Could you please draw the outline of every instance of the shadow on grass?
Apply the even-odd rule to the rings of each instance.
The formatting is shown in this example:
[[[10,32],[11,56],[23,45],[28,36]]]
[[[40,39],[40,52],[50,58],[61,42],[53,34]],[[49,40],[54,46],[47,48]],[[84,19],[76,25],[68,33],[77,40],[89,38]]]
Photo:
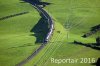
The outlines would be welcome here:
[[[100,66],[100,59],[99,57],[96,63],[92,63],[92,65]]]
[[[28,13],[30,12],[22,12],[20,13],[12,14],[7,16],[1,17],[0,20],[4,20],[9,18],[18,16],[23,15]]]
[[[50,5],[52,3],[45,2],[41,2],[41,0],[21,0],[20,4],[21,3],[27,3],[25,2],[32,4],[43,5],[45,8],[46,5]]]
[[[97,50],[100,50],[100,46],[99,46],[95,43],[91,43],[85,44],[81,42],[76,41],[72,42],[77,45],[81,45],[87,47]]]
[[[99,45],[96,43],[89,43],[85,44],[81,42],[75,41],[74,39],[74,42],[69,42],[69,44],[73,44],[80,45],[91,48],[96,50],[100,50],[100,45]],[[98,58],[98,59],[95,63],[91,63],[91,65],[100,66],[100,58]]]
[[[44,39],[45,39],[49,29],[48,27],[48,23],[46,18],[45,20],[44,14],[43,14],[39,11],[37,10],[39,9],[36,9],[39,13],[41,17],[41,18],[38,22],[30,31],[30,32],[34,32],[35,33],[30,35],[33,36],[37,37],[36,38],[36,42],[34,43],[43,43]],[[43,5],[44,8],[47,4],[48,5],[52,3],[42,2],[40,1],[42,0],[20,0],[23,2],[29,3],[33,5],[37,4],[38,5]]]
[[[100,31],[100,24],[97,25],[92,27],[91,27],[90,31],[82,36],[84,38],[86,38],[92,35],[93,34],[94,34],[99,31]]]
[[[46,20],[47,19],[41,18],[36,25],[32,28],[30,32],[34,32],[35,33],[30,35],[33,36],[37,37],[36,38],[36,42],[34,43],[42,43],[46,36],[48,32],[49,28],[48,29],[48,24]]]

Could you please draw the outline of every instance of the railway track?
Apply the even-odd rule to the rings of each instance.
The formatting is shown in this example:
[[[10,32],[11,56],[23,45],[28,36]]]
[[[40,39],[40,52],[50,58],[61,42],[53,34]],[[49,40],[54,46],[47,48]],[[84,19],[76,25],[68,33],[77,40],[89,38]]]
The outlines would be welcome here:
[[[42,8],[35,4],[36,5],[33,5],[38,11],[39,12],[42,14],[45,19],[47,19],[49,27],[49,31],[46,36],[46,38],[45,38],[43,43],[47,43],[49,40],[52,34],[54,29],[54,25],[52,17]]]
[[[47,12],[41,7],[33,3],[28,2],[31,4],[32,4],[33,7],[37,9],[38,12],[42,14],[45,19],[47,19],[48,24],[49,26],[49,30],[43,42],[40,47],[33,52],[30,56],[15,66],[22,66],[30,60],[34,58],[45,46],[50,39],[51,35],[52,36],[54,28],[54,25],[52,17],[47,13],[49,12]]]

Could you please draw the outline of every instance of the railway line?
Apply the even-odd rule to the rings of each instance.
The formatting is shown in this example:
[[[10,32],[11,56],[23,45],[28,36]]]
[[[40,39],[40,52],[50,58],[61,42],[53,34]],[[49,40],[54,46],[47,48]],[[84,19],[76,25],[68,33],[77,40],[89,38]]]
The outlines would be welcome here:
[[[47,13],[49,12],[47,12],[41,7],[33,3],[29,3],[32,4],[33,7],[37,9],[38,12],[43,15],[43,16],[47,21],[49,26],[49,30],[44,40],[43,41],[43,42],[40,47],[33,52],[30,56],[15,66],[22,66],[30,60],[34,58],[45,46],[50,39],[51,35],[52,36],[54,28],[54,25],[52,17]]]
[[[47,19],[49,27],[49,31],[47,35],[46,34],[46,38],[45,38],[43,43],[47,43],[49,40],[51,35],[52,35],[54,28],[54,24],[51,16],[42,8],[37,5],[34,5],[34,6],[38,11],[39,12],[43,15],[45,19]]]

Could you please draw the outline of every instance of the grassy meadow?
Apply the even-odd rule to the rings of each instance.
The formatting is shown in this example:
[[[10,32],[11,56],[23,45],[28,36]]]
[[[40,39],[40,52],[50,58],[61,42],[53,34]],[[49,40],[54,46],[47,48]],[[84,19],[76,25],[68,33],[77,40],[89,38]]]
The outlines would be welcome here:
[[[100,24],[100,19],[98,18],[100,18],[99,14],[100,8],[100,4],[99,6],[100,1],[98,0],[82,0],[84,1],[80,0],[58,0],[60,1],[56,0],[42,0],[45,2],[52,3],[46,7],[45,8],[48,12],[53,18],[55,25],[55,29],[53,37],[52,37],[50,42],[49,43],[35,58],[35,59],[32,60],[28,63],[24,65],[26,66],[30,66],[34,65],[41,66],[81,66],[79,65],[84,66],[96,66],[91,63],[77,63],[73,64],[67,63],[58,64],[54,63],[51,63],[51,59],[52,57],[57,59],[61,58],[59,59],[70,58],[78,58],[76,59],[85,58],[95,58],[95,62],[100,56],[100,54],[99,50],[96,50],[89,47],[78,45],[73,44],[72,42],[75,40],[85,43],[94,43],[96,42],[95,39],[97,36],[100,36],[100,32],[98,32],[95,34],[87,38],[82,38],[81,36],[85,33],[89,32],[90,28],[96,25]],[[60,33],[57,32],[60,31]]]
[[[54,58],[61,58],[59,59],[68,58],[78,58],[76,59],[85,58],[95,58],[96,61],[100,56],[100,50],[93,49],[93,48],[80,45],[77,45],[73,44],[73,41],[76,40],[80,42],[87,43],[94,43],[96,42],[95,39],[97,36],[100,36],[100,31],[97,33],[87,38],[80,37],[85,33],[86,33],[94,26],[100,24],[100,1],[98,0],[42,0],[43,2],[47,2],[52,4],[48,5],[44,8],[52,17],[54,21],[55,29],[53,35],[50,40],[48,44],[45,47],[35,58],[31,60],[23,66],[31,66],[35,65],[40,66],[96,66],[91,63],[74,63],[76,64],[65,63],[59,64],[53,63],[52,64],[50,59],[53,57]],[[0,20],[0,66],[14,66],[29,56],[33,51],[41,45],[39,44],[35,44],[36,38],[36,37],[32,35],[35,32],[31,32],[32,28],[36,25],[41,17],[40,16],[36,10],[29,4],[27,3],[23,3],[22,1],[18,0],[9,0],[11,1],[5,0],[1,0],[0,3],[0,17],[9,16],[9,15],[18,13],[23,12],[29,12],[29,13],[13,17],[4,20]]]
[[[21,3],[21,1],[19,0],[9,0],[11,1],[5,0],[0,0],[0,18],[3,17],[19,13],[24,12],[30,12],[26,14],[25,14],[12,17],[7,19],[1,20],[0,21],[0,66],[14,66],[26,58],[33,53],[35,49],[39,47],[39,44],[35,44],[36,39],[35,36],[33,36],[31,35],[35,33],[31,32],[31,29],[34,28],[34,27],[37,23],[40,18],[39,14],[38,13],[30,4],[26,3]]]

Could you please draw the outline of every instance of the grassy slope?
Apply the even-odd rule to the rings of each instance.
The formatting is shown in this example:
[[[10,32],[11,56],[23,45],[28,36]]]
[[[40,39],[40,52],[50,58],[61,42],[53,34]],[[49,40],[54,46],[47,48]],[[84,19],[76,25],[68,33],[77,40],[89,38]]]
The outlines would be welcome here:
[[[37,56],[29,62],[27,64],[25,64],[25,66],[32,66],[36,64],[36,65],[41,65],[42,61],[44,61],[48,59],[48,58],[51,54],[49,54],[52,53],[55,50],[55,47],[59,47],[60,46],[60,44],[63,44],[61,43],[63,39],[61,39],[61,36],[62,38],[66,39],[66,36],[65,36],[66,35],[66,32],[62,25],[56,22],[55,22],[55,30],[54,30],[54,33],[53,36],[51,38],[50,42],[45,47]],[[57,31],[60,31],[60,33],[57,32]],[[58,43],[59,42],[59,43]],[[58,43],[58,44],[57,43]]]
[[[18,0],[9,0],[11,1],[5,0],[0,0],[0,17],[8,16],[12,14],[16,14],[22,12],[28,11],[29,13],[13,17],[9,18],[10,19],[1,20],[0,23],[0,66],[13,66],[18,63],[20,62],[29,56],[39,45],[36,45],[35,42],[36,38],[33,36],[31,36],[32,33],[30,31],[38,21],[40,17],[37,11],[30,5],[26,3],[20,3],[20,1]]]
[[[95,42],[94,38],[92,38],[98,36],[96,35],[89,37],[91,38],[84,39],[80,37],[83,33],[83,32],[87,32],[91,26],[93,26],[97,24],[99,24],[100,19],[99,18],[99,10],[100,12],[99,5],[100,1],[98,0],[83,0],[85,1],[79,0],[64,0],[66,1],[60,0],[43,0],[52,3],[54,3],[46,7],[46,11],[47,9],[53,17],[55,21],[55,29],[54,34],[49,44],[33,59],[28,63],[24,66],[33,66],[35,63],[39,65],[40,66],[76,66],[80,66],[80,65],[80,64],[59,64],[61,65],[56,64],[52,64],[50,61],[50,58],[48,61],[47,59],[51,57],[60,58],[65,58],[69,57],[73,58],[88,57],[93,57],[98,58],[100,54],[99,51],[89,48],[82,46],[77,45],[73,45],[66,42],[71,42],[74,40],[76,40],[84,42]],[[21,5],[18,0],[10,1],[10,3],[6,0],[2,0],[4,1],[0,1],[1,4],[0,5],[1,10],[0,11],[0,17],[5,16],[6,16],[6,14],[10,15],[10,14],[18,12],[28,11],[31,13],[11,18],[6,20],[0,21],[0,52],[1,50],[0,57],[0,66],[12,66],[17,63],[19,62],[31,53],[37,46],[37,45],[27,47],[27,45],[32,45],[34,42],[36,37],[30,36],[30,31],[31,29],[36,23],[39,19],[37,18],[39,17],[37,12],[29,5],[25,3],[21,3]],[[68,32],[70,32],[69,37],[70,35],[69,39],[66,38],[67,32],[66,32],[64,27],[62,26],[69,20],[71,25],[80,23],[82,20],[82,22],[83,23],[76,27],[76,26],[72,28],[73,29]],[[91,64],[82,64],[81,65],[85,66],[91,66]],[[57,31],[59,31],[62,33],[57,33]],[[6,3],[8,5],[5,5],[5,1]],[[63,41],[63,36],[65,36]],[[12,47],[16,47],[17,48],[12,48]],[[34,46],[35,48],[33,48]],[[33,15],[34,14],[36,15]],[[23,46],[25,47],[22,47]],[[56,48],[58,49],[55,49]]]
[[[71,41],[72,43],[75,39],[76,40],[86,43],[94,43],[95,41],[95,37],[99,35],[100,36],[99,31],[99,33],[92,36],[89,36],[91,37],[85,39],[81,37],[83,34],[90,30],[90,26],[91,27],[100,23],[99,20],[100,22],[100,14],[99,16],[100,12],[99,13],[100,9],[100,4],[99,6],[100,1],[98,0],[82,0],[84,1],[80,0],[58,0],[60,1],[56,0],[42,0],[44,1],[52,3],[52,4],[46,7],[46,9],[53,17],[55,21],[55,25],[56,25],[54,34],[51,41],[50,41],[51,43],[44,48],[44,50],[41,51],[36,57],[36,58],[31,61],[24,66],[33,66],[35,64],[38,66],[81,66],[79,65],[84,66],[90,66],[92,65],[88,63],[80,64],[81,63],[71,64],[55,64],[51,63],[50,59],[51,57],[58,58],[78,58],[76,59],[83,58],[93,58],[97,59],[99,57],[100,53],[98,50],[95,50],[91,48],[83,46],[77,45],[72,44]],[[68,33],[67,31],[65,31],[64,25],[65,25],[67,21],[68,23],[68,20],[71,28],[72,26],[72,28],[70,31],[69,29],[69,39],[66,38],[67,34],[65,33]],[[57,31],[61,31],[60,35],[59,33],[58,35]],[[64,37],[62,36],[65,36],[64,40],[60,40]],[[49,45],[49,48],[49,50],[46,50],[47,47],[48,48]],[[59,47],[56,45],[60,45],[60,47]],[[56,50],[54,53],[53,51],[56,49]],[[58,37],[59,35],[59,39]],[[49,61],[48,59],[49,57]],[[78,24],[80,25],[77,25]],[[54,37],[56,38],[53,38]]]
[[[52,15],[54,17],[59,21],[62,25],[69,21],[70,26],[72,24],[76,24],[80,23],[79,25],[75,26],[71,26],[72,28],[73,29],[69,30],[69,35],[68,44],[67,42],[63,43],[63,45],[57,50],[53,56],[53,57],[58,58],[69,58],[67,57],[74,58],[83,58],[81,57],[85,58],[84,57],[92,58],[96,58],[100,57],[99,54],[100,56],[100,52],[97,50],[96,50],[82,46],[72,45],[70,45],[70,41],[71,43],[74,39],[75,40],[81,41],[85,43],[90,43],[95,42],[95,37],[99,35],[100,37],[100,34],[97,34],[90,37],[86,39],[81,38],[81,35],[83,35],[85,31],[86,33],[90,28],[91,27],[95,25],[100,24],[100,14],[99,16],[100,12],[99,13],[100,9],[100,4],[99,6],[100,1],[98,0],[82,0],[84,1],[80,0],[64,0],[66,1],[58,0],[60,1],[56,0],[51,0],[53,1],[44,0],[52,3],[54,3],[46,8]],[[81,65],[79,63],[75,64],[64,64],[56,65],[58,64],[53,64],[49,61],[44,65],[49,66],[57,66],[55,65],[60,66],[79,66]],[[83,66],[91,66],[91,64],[81,64]]]

